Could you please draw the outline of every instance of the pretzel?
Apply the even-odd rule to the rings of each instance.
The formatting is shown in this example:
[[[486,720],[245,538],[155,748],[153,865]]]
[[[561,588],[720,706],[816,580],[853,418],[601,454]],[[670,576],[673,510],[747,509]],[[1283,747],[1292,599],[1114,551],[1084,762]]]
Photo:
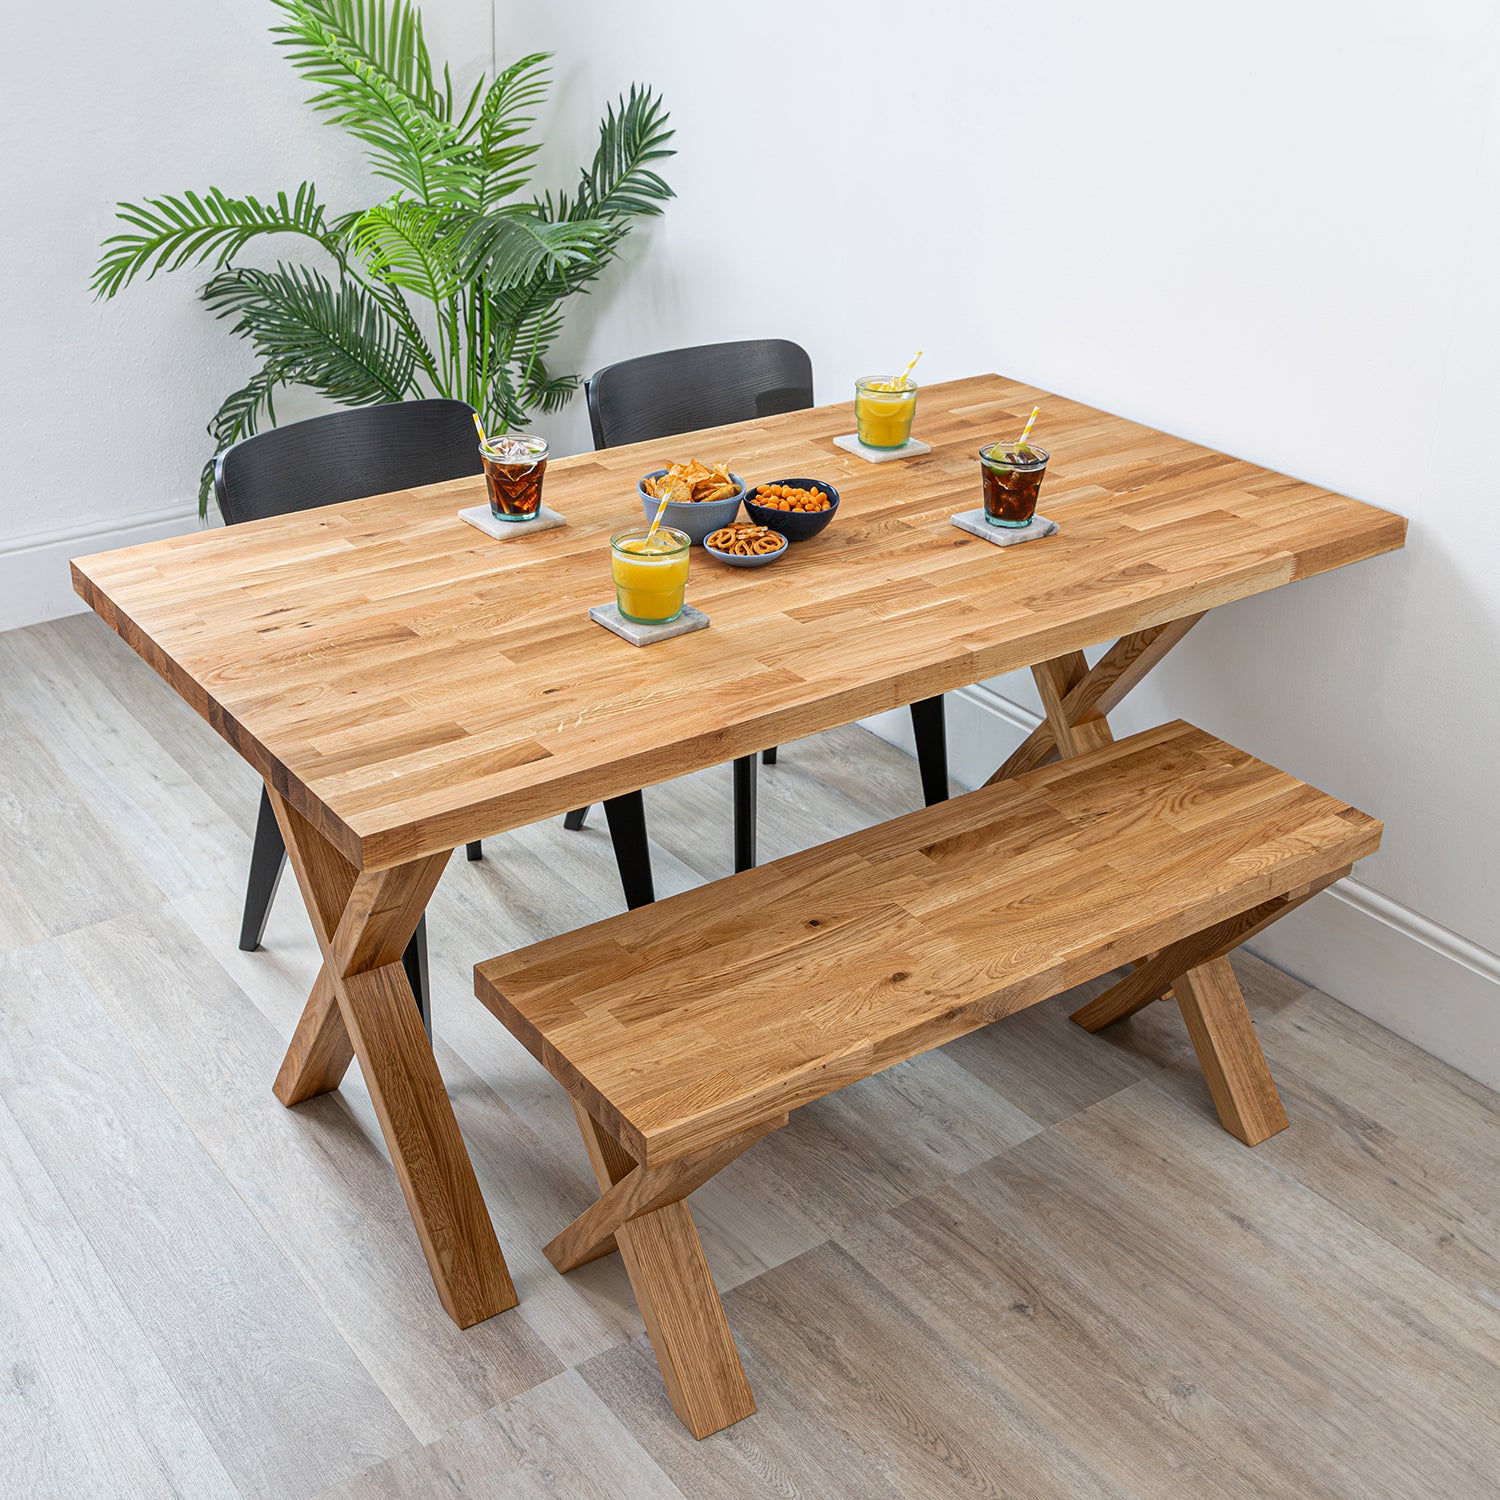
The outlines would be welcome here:
[[[786,543],[785,537],[769,528],[751,523],[740,522],[720,529],[707,536],[706,545],[720,552],[743,556],[766,555],[780,551]]]

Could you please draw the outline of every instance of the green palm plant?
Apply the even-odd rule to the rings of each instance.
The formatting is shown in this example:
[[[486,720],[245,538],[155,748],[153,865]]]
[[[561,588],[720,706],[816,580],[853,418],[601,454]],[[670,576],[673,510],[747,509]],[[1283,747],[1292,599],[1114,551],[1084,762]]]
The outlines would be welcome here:
[[[299,73],[315,86],[311,105],[365,143],[373,172],[396,188],[383,202],[336,216],[324,205],[311,181],[267,201],[210,190],[117,205],[124,229],[104,242],[91,286],[109,299],[136,278],[201,264],[213,268],[201,299],[253,346],[258,366],[247,383],[226,397],[207,426],[216,454],[275,418],[274,394],[290,384],[306,385],[342,404],[360,406],[430,395],[457,397],[475,406],[491,431],[504,432],[563,406],[580,377],[550,371],[546,358],[563,325],[564,303],[597,278],[637,218],[659,214],[672,191],[651,164],[671,155],[668,117],[659,96],[639,85],[605,110],[593,159],[571,194],[530,192],[532,161],[539,147],[526,133],[549,82],[547,53],[530,54],[457,94],[447,66],[437,75],[423,37],[420,9],[410,0],[272,0],[284,14],[272,31]],[[278,263],[271,271],[234,262],[245,245],[273,234],[314,242],[324,265]],[[214,469],[210,458],[200,481],[200,513],[205,513]]]

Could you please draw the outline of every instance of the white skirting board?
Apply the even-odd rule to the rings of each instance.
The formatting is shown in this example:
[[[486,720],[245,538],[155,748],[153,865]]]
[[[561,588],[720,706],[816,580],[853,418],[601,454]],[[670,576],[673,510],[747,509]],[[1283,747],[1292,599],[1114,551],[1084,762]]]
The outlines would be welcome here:
[[[72,589],[69,559],[194,531],[199,525],[195,503],[174,505],[151,512],[0,539],[0,630],[7,630],[82,611],[87,607]]]
[[[1338,999],[1484,1085],[1500,1091],[1500,958],[1351,877],[1341,882],[1260,934],[1249,947],[1277,966]]]
[[[1251,950],[1307,984],[1335,997],[1489,1088],[1500,1090],[1500,957],[1351,877],[1280,920],[1249,944]],[[1039,721],[1038,714],[981,684],[947,695],[947,719],[950,771],[955,782],[967,788],[981,784]],[[862,722],[876,734],[914,755],[909,714],[902,708]]]

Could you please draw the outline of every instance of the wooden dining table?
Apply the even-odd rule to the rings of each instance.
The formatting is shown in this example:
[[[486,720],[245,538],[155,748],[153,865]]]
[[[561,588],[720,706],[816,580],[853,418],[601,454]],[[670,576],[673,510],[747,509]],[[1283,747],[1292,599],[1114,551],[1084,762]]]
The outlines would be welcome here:
[[[1207,610],[1402,546],[1404,518],[1013,380],[987,374],[923,388],[915,428],[931,452],[873,465],[833,444],[854,426],[851,402],[552,461],[545,478],[546,501],[568,525],[496,543],[456,515],[485,497],[481,477],[383,495],[81,558],[71,565],[78,594],[264,777],[324,959],[273,1087],[286,1106],[334,1089],[357,1056],[441,1301],[464,1328],[518,1300],[400,959],[454,848],[507,830],[1020,668],[1033,669],[1047,717],[994,775],[1006,776],[1109,741],[1108,715]],[[812,475],[835,485],[842,498],[831,527],[763,570],[734,570],[694,551],[688,597],[712,626],[640,649],[591,622],[588,609],[611,598],[608,536],[642,520],[636,479],[671,459],[725,460],[750,483]],[[1038,403],[1050,458],[1040,509],[1061,525],[1049,538],[1002,549],[950,525],[950,515],[979,505],[979,446],[1018,430]],[[1091,667],[1083,649],[1111,642]]]

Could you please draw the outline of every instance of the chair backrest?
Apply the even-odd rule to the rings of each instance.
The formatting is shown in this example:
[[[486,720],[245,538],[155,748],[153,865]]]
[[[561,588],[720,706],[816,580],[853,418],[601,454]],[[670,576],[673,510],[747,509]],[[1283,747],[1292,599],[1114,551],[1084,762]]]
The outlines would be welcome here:
[[[762,339],[697,346],[638,357],[601,368],[585,382],[595,448],[606,448],[811,407],[813,403],[812,367],[808,353],[797,344],[781,339]]]
[[[239,442],[218,456],[215,465],[215,493],[225,521],[233,524],[482,473],[472,408],[461,400],[429,399],[343,410],[263,432]]]

